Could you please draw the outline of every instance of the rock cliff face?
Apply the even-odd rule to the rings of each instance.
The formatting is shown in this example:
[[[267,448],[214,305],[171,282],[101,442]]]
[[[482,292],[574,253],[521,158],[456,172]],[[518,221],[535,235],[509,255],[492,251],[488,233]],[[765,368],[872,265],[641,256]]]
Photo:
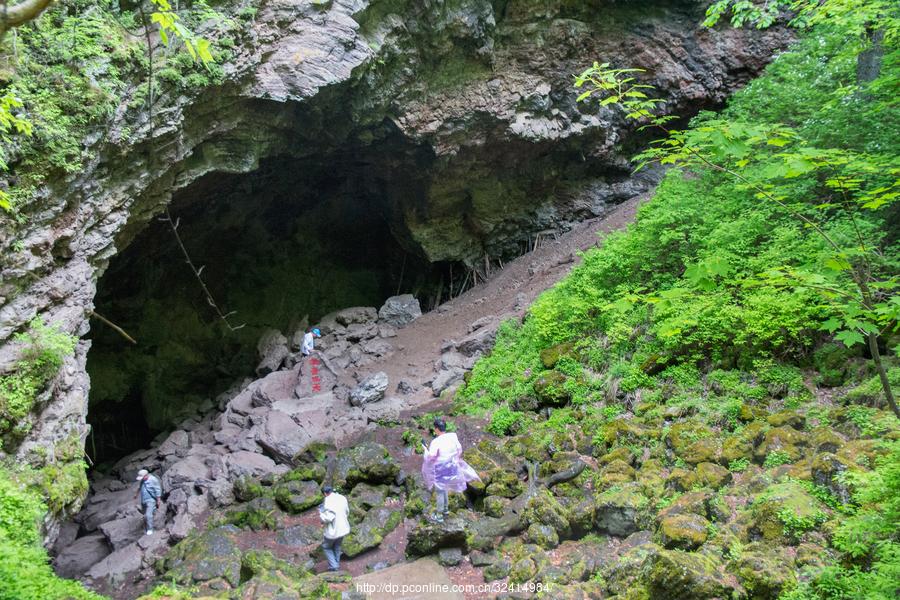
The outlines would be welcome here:
[[[351,177],[359,195],[380,198],[378,208],[399,246],[422,261],[479,264],[487,257],[502,258],[517,254],[535,232],[560,229],[650,187],[650,179],[630,179],[627,155],[638,139],[614,111],[576,105],[570,77],[594,59],[647,69],[646,79],[668,97],[668,110],[686,115],[717,104],[760,69],[787,40],[786,35],[732,30],[710,33],[698,27],[702,6],[696,2],[602,3],[464,0],[409,2],[402,0],[271,0],[263,2],[227,66],[225,84],[201,94],[162,97],[151,121],[122,109],[104,136],[85,142],[94,156],[79,173],[46,183],[32,205],[24,233],[15,248],[4,252],[0,306],[0,369],[11,370],[21,350],[12,337],[37,315],[80,337],[87,333],[98,281],[114,258],[176,197],[202,197],[196,186],[201,178],[254,172],[275,157],[289,170],[294,163],[336,179]],[[85,369],[89,342],[81,341],[32,419],[35,426],[17,449],[4,448],[33,463],[55,459],[44,450],[74,435],[85,438],[89,382]]]

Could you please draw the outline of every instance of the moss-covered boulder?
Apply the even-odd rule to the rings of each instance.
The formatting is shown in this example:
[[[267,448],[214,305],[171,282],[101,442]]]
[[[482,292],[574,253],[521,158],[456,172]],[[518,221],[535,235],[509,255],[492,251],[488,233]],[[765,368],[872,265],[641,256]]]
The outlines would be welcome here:
[[[646,425],[635,420],[621,418],[603,424],[595,434],[594,439],[601,443],[596,448],[597,456],[607,453],[612,448],[616,446],[626,446],[634,444],[639,444],[644,441],[658,438],[660,432],[658,428]]]
[[[600,566],[599,572],[605,581],[608,592],[618,598],[627,596],[630,590],[639,588],[644,589],[639,579],[645,565],[663,549],[654,543],[647,542],[625,549],[618,558]]]
[[[340,450],[337,455],[333,472],[329,474],[333,487],[349,490],[358,483],[363,482],[374,484],[393,484],[400,471],[400,467],[392,457],[386,447],[374,442],[365,442]]]
[[[836,453],[842,446],[847,441],[830,427],[823,426],[812,429],[809,433],[809,446],[818,453]]]
[[[657,522],[671,516],[685,514],[693,514],[706,518],[710,518],[709,509],[709,504],[714,496],[710,491],[703,490],[686,493],[675,499],[672,503],[657,514]]]
[[[790,481],[771,485],[763,492],[754,497],[750,506],[751,528],[766,540],[781,541],[805,530],[813,528],[827,517],[821,504],[796,482]]]
[[[353,489],[347,497],[351,508],[357,508],[363,511],[367,511],[373,508],[383,506],[391,490],[385,485],[373,485],[365,483],[358,483]]]
[[[541,350],[540,355],[540,359],[544,367],[548,369],[553,369],[562,357],[573,355],[574,344],[570,342],[566,342]]]
[[[726,437],[723,441],[722,448],[722,459],[724,463],[728,463],[745,458],[752,459],[754,454],[754,449],[762,440],[764,434],[769,426],[765,423],[760,421],[756,421],[749,424],[739,432]]]
[[[259,479],[251,477],[247,475],[242,475],[234,480],[233,487],[233,492],[236,500],[240,502],[248,502],[256,498],[264,496],[273,497],[274,491],[272,487],[263,484]]]
[[[292,462],[297,465],[301,464],[324,464],[329,454],[336,451],[335,446],[331,443],[320,441],[315,441],[310,443],[301,450],[293,457]]]
[[[620,446],[599,457],[598,462],[601,465],[607,465],[615,461],[621,461],[631,466],[634,466],[634,455],[630,448],[624,446]]]
[[[806,417],[794,410],[787,410],[769,415],[766,420],[769,425],[776,427],[788,426],[800,430],[804,430],[806,423]]]
[[[595,527],[601,531],[618,536],[626,536],[644,528],[649,523],[649,514],[650,502],[640,491],[640,487],[636,484],[627,484],[620,487],[611,489],[597,496],[595,503]]]
[[[233,525],[225,525],[205,532],[193,534],[174,547],[163,561],[163,574],[166,579],[182,585],[193,585],[216,581],[235,587],[240,583],[241,577],[242,556],[235,539],[240,530]]]
[[[852,469],[859,469],[856,465],[850,464],[845,460],[834,454],[828,453],[822,453],[814,456],[810,462],[810,474],[813,481],[817,484],[827,488],[843,503],[849,503],[852,499],[852,490],[847,479],[840,476],[845,472]]]
[[[278,528],[280,511],[274,499],[267,497],[258,497],[243,505],[228,511],[225,517],[226,522],[241,528],[247,528],[257,531],[266,529],[273,530]]]
[[[765,461],[766,457],[770,454],[777,452],[781,453],[788,457],[792,462],[800,459],[803,454],[801,448],[806,446],[808,435],[793,428],[788,426],[770,428],[765,434],[762,441],[755,450],[754,455],[757,461],[761,463]]]
[[[705,462],[697,465],[695,472],[696,476],[696,480],[699,485],[716,490],[728,485],[732,480],[732,473],[720,465],[713,463]]]
[[[662,550],[647,559],[641,571],[640,578],[647,588],[652,598],[667,598],[683,600],[705,600],[730,597],[733,587],[719,571],[720,564],[712,557],[701,553],[689,553],[678,550]]]
[[[683,458],[692,444],[702,439],[707,439],[713,437],[713,432],[708,426],[701,422],[696,420],[686,420],[674,424],[670,428],[665,439],[667,446],[673,451],[675,455]]]
[[[485,494],[508,498],[514,498],[524,492],[525,488],[524,484],[520,481],[516,473],[508,470],[496,469],[490,472],[490,482],[485,489]]]
[[[661,543],[666,547],[687,550],[693,550],[699,547],[707,540],[709,523],[706,519],[701,516],[689,513],[671,515],[661,520],[659,531]]]
[[[750,598],[762,600],[776,600],[784,590],[792,588],[796,585],[796,572],[793,562],[784,552],[758,544],[752,544],[745,548],[727,564],[727,571],[735,575]]]
[[[485,514],[491,517],[499,517],[503,515],[510,503],[510,499],[499,496],[488,496],[484,498],[482,506]]]
[[[424,556],[436,553],[440,548],[461,548],[465,551],[468,547],[467,533],[464,521],[459,516],[447,519],[442,523],[435,523],[428,521],[420,521],[407,531],[407,555],[411,557]]]
[[[682,468],[673,468],[665,479],[665,488],[679,492],[684,492],[693,489],[697,483],[697,477],[693,469]]]
[[[525,538],[528,542],[535,544],[545,549],[552,549],[558,547],[560,539],[557,531],[552,527],[538,523],[532,523],[526,531]]]
[[[241,600],[266,600],[270,599],[289,600],[304,598],[301,591],[299,584],[311,576],[309,572],[286,561],[275,558],[270,552],[258,550],[249,550],[243,554],[241,562],[241,577],[244,582],[236,592],[235,597]]]
[[[282,476],[281,481],[302,480],[315,481],[319,483],[323,482],[326,475],[326,469],[323,463],[304,463],[297,466],[287,473]]]
[[[324,498],[320,488],[319,484],[314,481],[298,481],[297,480],[280,483],[275,487],[275,498],[280,506],[287,512],[294,514],[300,513],[322,502]]]
[[[342,548],[348,557],[352,558],[368,550],[375,548],[380,545],[386,535],[395,529],[402,520],[403,514],[399,508],[378,507],[370,510],[359,524],[355,525],[342,544]]]
[[[533,382],[532,387],[534,394],[541,406],[556,407],[563,407],[571,401],[571,393],[567,390],[565,385],[569,377],[558,371],[552,370],[542,374],[538,379]]]
[[[509,560],[505,558],[501,558],[484,567],[483,572],[482,570],[484,581],[487,582],[502,579],[509,575],[512,566]]]
[[[601,469],[599,482],[603,490],[613,485],[634,481],[636,472],[634,468],[630,466],[627,462],[620,460],[613,460]]]
[[[546,488],[536,492],[529,498],[520,512],[524,524],[528,526],[535,524],[550,526],[560,537],[565,537],[569,529],[569,522],[565,510],[557,499]]]

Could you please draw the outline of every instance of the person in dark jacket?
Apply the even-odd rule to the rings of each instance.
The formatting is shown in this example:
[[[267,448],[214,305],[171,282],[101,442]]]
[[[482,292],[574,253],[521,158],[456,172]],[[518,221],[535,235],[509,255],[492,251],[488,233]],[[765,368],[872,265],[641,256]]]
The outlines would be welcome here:
[[[146,535],[153,535],[153,519],[155,511],[160,507],[162,491],[160,482],[158,478],[150,473],[145,469],[141,469],[137,475],[137,480],[141,483],[136,498],[140,498],[141,505],[142,505],[146,523]]]

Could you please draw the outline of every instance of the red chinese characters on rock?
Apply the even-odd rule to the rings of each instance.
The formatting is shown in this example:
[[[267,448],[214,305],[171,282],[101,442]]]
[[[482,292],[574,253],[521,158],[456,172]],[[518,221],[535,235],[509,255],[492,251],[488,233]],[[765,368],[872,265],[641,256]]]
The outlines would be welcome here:
[[[321,378],[318,373],[319,373],[318,367],[319,363],[318,359],[312,357],[310,360],[311,371],[312,391],[315,392],[321,392]]]

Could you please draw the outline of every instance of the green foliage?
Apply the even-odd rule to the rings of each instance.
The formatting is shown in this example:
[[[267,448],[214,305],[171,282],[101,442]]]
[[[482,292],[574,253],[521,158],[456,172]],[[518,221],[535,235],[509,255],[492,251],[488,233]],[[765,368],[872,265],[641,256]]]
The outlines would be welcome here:
[[[833,546],[844,554],[846,561],[828,566],[813,574],[812,578],[795,589],[782,595],[780,600],[834,600],[850,598],[873,600],[887,600],[895,598],[900,590],[900,545],[898,541],[898,524],[900,520],[900,442],[894,440],[888,444],[887,453],[877,460],[874,471],[856,472],[850,475],[856,487],[853,498],[858,507],[855,514],[845,518],[834,533]]]
[[[511,410],[509,407],[504,406],[494,411],[487,429],[492,433],[499,436],[512,434],[517,432],[522,422],[524,415],[520,412]]]
[[[813,529],[826,520],[827,516],[824,512],[820,511],[813,515],[807,516],[799,516],[791,508],[782,508],[778,513],[778,518],[782,523],[784,534],[792,538],[796,538],[802,533]]]
[[[100,596],[86,590],[77,582],[57,578],[50,567],[47,554],[41,544],[40,523],[46,510],[37,492],[30,490],[7,470],[0,468],[0,598],[22,600],[101,600]]]
[[[15,341],[23,345],[22,354],[14,372],[0,377],[0,435],[6,436],[11,433],[15,437],[20,437],[27,433],[30,424],[24,419],[33,408],[39,394],[51,378],[55,376],[65,357],[73,351],[77,338],[63,333],[39,319],[35,319],[30,323],[28,331],[15,336]]]
[[[750,465],[750,460],[746,457],[731,460],[727,468],[732,472],[736,473],[745,471]]]
[[[766,468],[770,468],[786,464],[793,462],[790,455],[783,451],[775,450],[766,455],[763,465]]]

